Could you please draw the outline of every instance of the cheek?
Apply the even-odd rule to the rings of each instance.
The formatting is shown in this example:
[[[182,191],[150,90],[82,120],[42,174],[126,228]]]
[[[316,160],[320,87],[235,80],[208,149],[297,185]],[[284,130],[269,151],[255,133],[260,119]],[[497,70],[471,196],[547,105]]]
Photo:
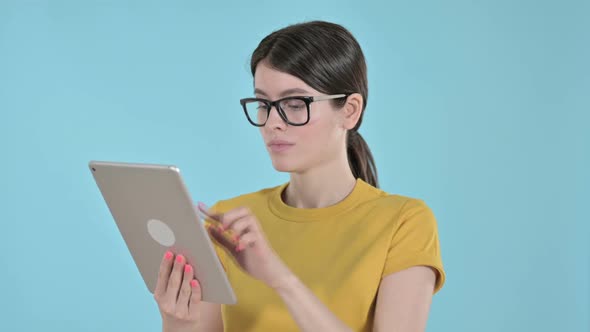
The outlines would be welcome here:
[[[329,139],[336,130],[335,130],[337,126],[335,112],[329,109],[324,109],[311,115],[309,123],[307,124],[313,131],[313,135],[323,139],[326,144],[325,140]]]
[[[312,109],[310,115],[310,119],[307,125],[311,127],[318,127],[327,128],[332,126],[334,118],[332,113],[333,111],[329,109],[316,108],[316,110]]]
[[[311,116],[309,121],[306,125],[297,128],[298,130],[298,137],[306,140],[307,141],[311,141],[318,142],[321,136],[322,131],[325,129],[325,120],[317,116]]]
[[[311,150],[320,152],[332,145],[331,141],[333,140],[334,126],[332,119],[322,114],[322,116],[312,116],[307,124],[301,127],[296,128],[299,141],[305,141],[305,146],[310,147],[306,150]]]

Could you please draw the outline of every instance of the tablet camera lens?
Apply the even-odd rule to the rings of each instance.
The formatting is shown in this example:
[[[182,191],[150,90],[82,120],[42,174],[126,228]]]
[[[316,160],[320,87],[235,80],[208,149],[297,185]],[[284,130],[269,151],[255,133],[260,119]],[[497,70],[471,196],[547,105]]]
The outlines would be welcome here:
[[[92,171],[96,171],[96,169],[94,168],[92,168]]]

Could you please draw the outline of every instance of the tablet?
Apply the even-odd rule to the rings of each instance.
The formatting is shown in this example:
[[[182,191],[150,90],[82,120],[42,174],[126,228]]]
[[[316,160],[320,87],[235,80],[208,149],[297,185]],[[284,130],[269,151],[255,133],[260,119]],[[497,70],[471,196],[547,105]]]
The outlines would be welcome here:
[[[201,285],[203,301],[224,304],[236,304],[236,297],[214,248],[214,246],[185,185],[178,168],[171,165],[141,164],[113,162],[89,161],[89,167],[104,199],[149,291],[154,293],[158,277],[159,267],[166,251],[170,250],[176,254],[184,255],[188,263],[194,267],[194,275]]]

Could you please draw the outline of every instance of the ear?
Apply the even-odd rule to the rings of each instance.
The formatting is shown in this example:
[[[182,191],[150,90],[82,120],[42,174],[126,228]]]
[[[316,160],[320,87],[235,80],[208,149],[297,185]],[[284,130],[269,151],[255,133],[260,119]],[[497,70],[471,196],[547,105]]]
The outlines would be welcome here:
[[[345,129],[350,130],[354,128],[359,120],[362,114],[363,110],[363,98],[361,94],[357,93],[352,93],[347,99],[346,103],[343,107],[342,111],[343,113],[342,124]]]

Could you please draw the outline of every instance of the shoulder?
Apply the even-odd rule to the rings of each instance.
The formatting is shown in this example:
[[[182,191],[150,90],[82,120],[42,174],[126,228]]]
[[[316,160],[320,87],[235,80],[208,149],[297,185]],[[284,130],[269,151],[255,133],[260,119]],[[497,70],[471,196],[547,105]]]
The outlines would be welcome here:
[[[400,194],[392,194],[376,188],[374,188],[374,193],[378,193],[378,195],[373,195],[372,199],[365,201],[365,210],[370,219],[388,229],[394,233],[402,228],[427,229],[432,228],[436,228],[436,219],[431,208],[424,199]]]
[[[437,220],[430,206],[426,203],[424,199],[401,195],[393,194],[383,198],[378,207],[384,212],[380,215],[384,217],[382,222],[386,224],[391,238],[403,239],[403,238],[416,240],[422,237],[426,237],[430,238],[438,232]]]
[[[432,210],[428,204],[423,199],[419,198],[400,195],[389,195],[386,201],[386,205],[391,209],[395,211],[396,216],[395,221],[400,224],[410,220],[421,219],[425,219],[434,220],[434,215]]]
[[[398,194],[389,193],[381,189],[370,186],[366,192],[371,196],[366,202],[370,204],[375,209],[383,211],[393,217],[401,217],[399,218],[409,217],[413,214],[426,211],[428,212],[432,212],[425,200],[421,198]]]
[[[396,206],[399,210],[400,216],[407,217],[411,217],[411,215],[422,212],[432,212],[431,209],[424,199],[419,198],[400,195],[390,195],[391,205]]]

